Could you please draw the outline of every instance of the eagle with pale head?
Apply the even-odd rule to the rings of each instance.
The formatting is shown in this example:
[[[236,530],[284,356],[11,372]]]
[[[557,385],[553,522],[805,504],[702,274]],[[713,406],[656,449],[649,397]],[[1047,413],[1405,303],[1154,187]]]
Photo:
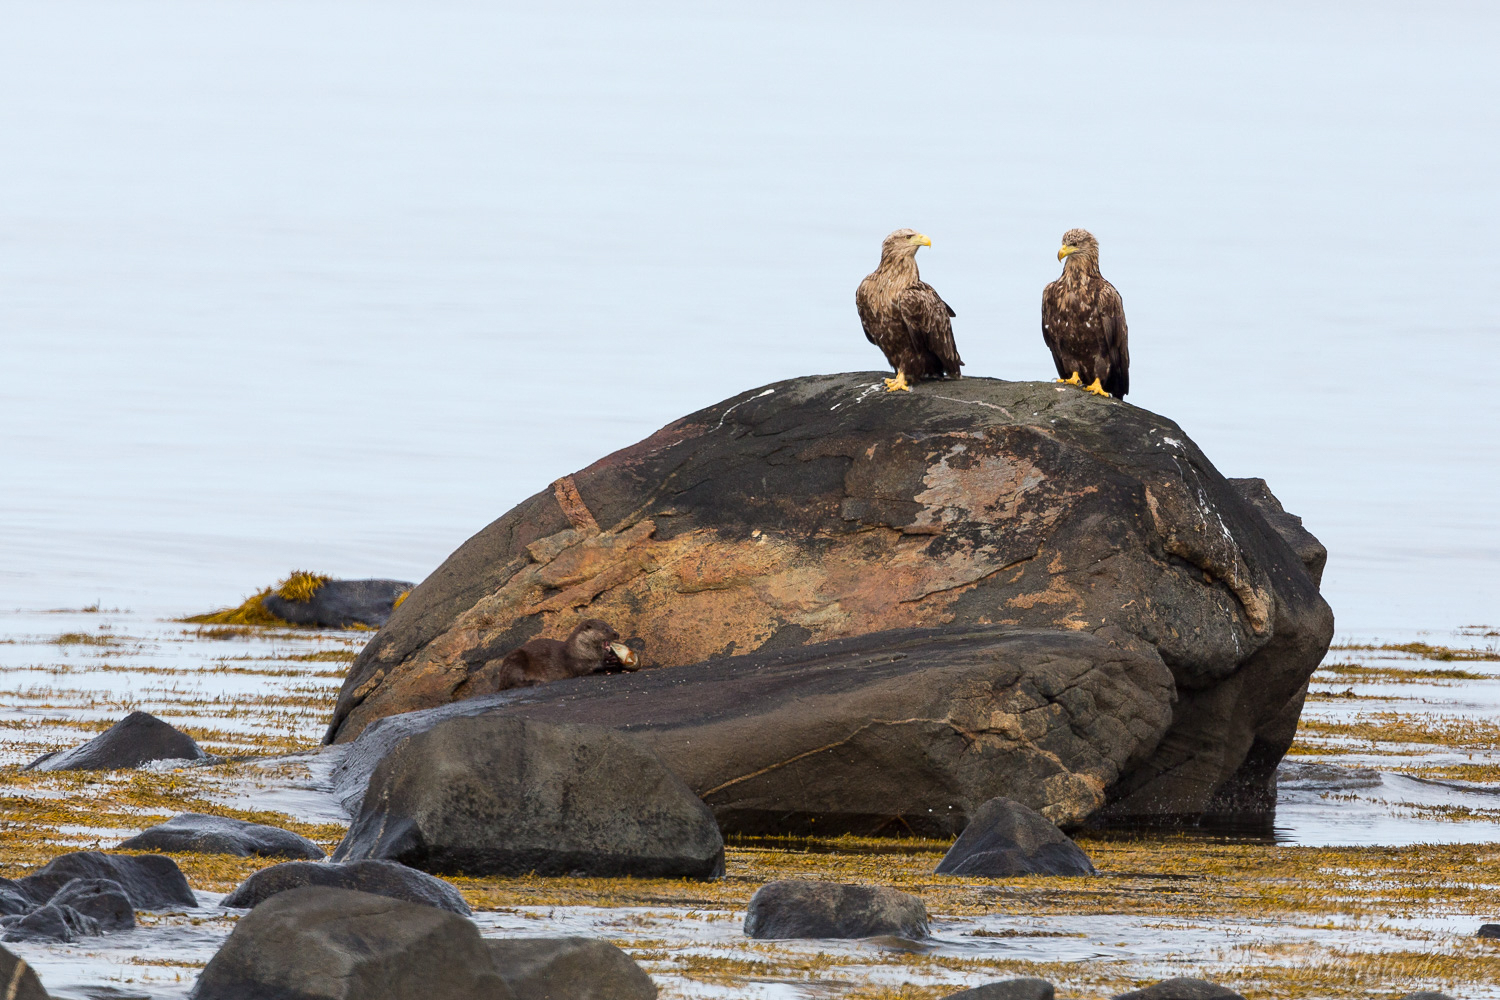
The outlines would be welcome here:
[[[1121,295],[1101,274],[1098,262],[1098,241],[1084,229],[1073,229],[1065,233],[1057,258],[1064,262],[1063,275],[1045,287],[1042,306],[1042,335],[1052,354],[1061,383],[1076,384],[1097,395],[1123,398],[1129,389],[1129,358],[1126,323]]]
[[[911,229],[900,229],[884,239],[879,267],[861,282],[856,293],[857,310],[867,339],[881,349],[897,376],[884,380],[888,391],[911,390],[911,382],[941,376],[958,378],[963,364],[955,345],[950,319],[956,314],[931,286],[922,281],[914,258],[919,247],[933,245],[928,237]]]

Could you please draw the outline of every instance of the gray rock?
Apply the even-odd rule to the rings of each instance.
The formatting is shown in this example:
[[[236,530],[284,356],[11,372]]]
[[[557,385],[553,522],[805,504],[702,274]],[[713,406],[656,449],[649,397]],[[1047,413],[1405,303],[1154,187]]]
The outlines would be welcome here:
[[[1252,506],[1259,512],[1297,555],[1313,582],[1320,585],[1327,558],[1327,548],[1304,527],[1302,518],[1287,512],[1271,491],[1267,482],[1261,478],[1231,478],[1226,481]]]
[[[472,911],[456,888],[442,880],[399,863],[385,860],[364,860],[346,864],[294,861],[267,867],[250,876],[221,902],[224,907],[253,908],[282,892],[310,886],[330,887],[378,895],[467,915]]]
[[[95,738],[76,747],[43,755],[29,764],[26,769],[39,771],[132,769],[157,760],[201,760],[207,757],[192,738],[163,721],[145,712],[135,711]]]
[[[98,922],[68,906],[48,903],[26,915],[7,919],[3,940],[8,942],[31,941],[46,941],[71,942],[81,937],[98,936],[101,932]]]
[[[49,899],[49,905],[64,905],[96,921],[101,933],[127,930],[135,926],[132,902],[124,887],[119,882],[106,878],[78,878],[68,882]]]
[[[169,852],[174,853],[189,852],[302,859],[322,859],[326,853],[309,839],[281,828],[225,817],[185,812],[120,843],[116,849]]]
[[[14,983],[14,994],[7,994],[9,1000],[49,1000],[48,995],[39,980],[34,970],[22,959],[7,949],[0,947],[0,983],[7,984],[7,989]]]
[[[14,880],[13,884],[38,904],[47,902],[61,889],[75,879],[105,879],[114,881],[122,887],[136,910],[154,910],[197,906],[197,900],[181,871],[173,860],[161,855],[112,855],[99,852],[75,852],[57,857],[33,874]]]
[[[1044,979],[1027,977],[986,984],[947,996],[944,1000],[1054,1000],[1055,992],[1053,985]]]
[[[1095,874],[1095,869],[1087,855],[1052,823],[1032,809],[1008,798],[994,798],[977,809],[967,826],[936,868],[936,874],[995,877],[1035,874],[1070,876]]]
[[[1154,751],[1156,737],[1171,721],[1172,676],[1154,649],[1105,629],[1100,634],[987,626],[878,633],[614,677],[582,678],[486,696],[378,721],[350,745],[334,775],[339,794],[354,813],[377,763],[402,737],[467,714],[609,726],[650,749],[708,805],[725,832],[878,835],[904,831],[939,837],[958,834],[981,803],[1002,794],[1039,810],[1054,822],[1072,822],[1098,808],[1110,783]]]
[[[918,896],[885,887],[793,880],[782,880],[765,884],[754,894],[748,906],[744,929],[748,936],[759,939],[822,938],[860,938],[889,935],[911,939],[927,937],[928,921],[925,905]]]
[[[1219,985],[1196,978],[1180,977],[1161,981],[1145,988],[1116,996],[1113,1000],[1246,1000],[1240,994]]]
[[[475,925],[468,919],[440,909],[381,896],[328,887],[305,887],[280,893],[239,920],[228,939],[203,970],[193,991],[194,1000],[433,1000],[452,997],[467,1000],[514,1000],[513,994],[496,970]]]
[[[724,874],[723,841],[711,812],[655,755],[627,736],[600,727],[550,724],[495,717],[453,719],[400,743],[375,769],[361,809],[333,859],[388,858],[429,871],[487,875],[517,874],[713,878]]]
[[[1131,405],[1093,397],[1072,387],[977,378],[920,385],[911,393],[881,393],[876,372],[800,377],[739,393],[551,484],[473,536],[418,587],[350,667],[326,738],[348,743],[376,719],[479,694],[491,664],[537,635],[560,635],[585,614],[606,620],[640,649],[644,667],[730,666],[741,656],[907,628],[971,630],[992,622],[1137,640],[1157,650],[1173,681],[1152,710],[1115,717],[1151,751],[1119,757],[1115,740],[1082,736],[1052,763],[1060,779],[1031,793],[1000,787],[967,804],[972,808],[997,794],[1019,799],[1057,822],[1231,814],[1274,804],[1274,768],[1293,739],[1305,681],[1317,667],[1333,635],[1333,616],[1303,558],[1173,421]],[[745,726],[755,737],[714,745],[715,757],[738,745],[749,755],[778,734]],[[1090,805],[1080,786],[1108,789],[1108,800]],[[684,778],[713,807],[709,788]],[[730,776],[754,772],[744,759]],[[789,786],[806,772],[787,767]],[[1087,686],[1072,701],[1086,709]]]
[[[357,625],[376,627],[383,626],[392,614],[394,602],[400,595],[413,589],[413,583],[384,579],[329,580],[317,589],[309,600],[304,602],[286,600],[272,592],[263,599],[263,605],[268,612],[292,624],[317,627],[345,628]]]
[[[1433,991],[1418,991],[1406,995],[1400,998],[1400,1000],[1454,1000],[1456,999],[1444,993]]]
[[[33,899],[20,887],[12,880],[5,878],[0,878],[0,916],[13,915],[21,915],[29,912],[37,906],[37,901]]]
[[[1481,938],[1500,938],[1500,923],[1489,923],[1481,925],[1476,935]]]
[[[519,1000],[655,1000],[658,991],[647,974],[622,950],[606,941],[583,937],[489,939],[485,941],[497,971]]]

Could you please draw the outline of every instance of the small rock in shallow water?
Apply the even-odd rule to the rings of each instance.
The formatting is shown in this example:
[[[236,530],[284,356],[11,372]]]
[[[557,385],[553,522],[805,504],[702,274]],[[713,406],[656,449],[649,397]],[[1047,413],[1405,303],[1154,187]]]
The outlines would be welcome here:
[[[485,943],[498,972],[519,1000],[656,1000],[657,989],[647,974],[622,950],[606,941],[583,937],[527,938],[486,939]]]
[[[201,760],[207,757],[192,738],[169,724],[145,712],[135,711],[92,740],[69,749],[44,755],[27,765],[26,769],[39,771],[132,769],[158,760]]]
[[[1417,991],[1404,996],[1399,1000],[1454,1000],[1456,999],[1444,993],[1433,991]]]
[[[1116,996],[1113,1000],[1246,1000],[1241,995],[1229,989],[1197,978],[1181,977],[1159,982],[1145,988]]]
[[[7,949],[0,947],[0,983],[7,984],[9,1000],[48,1000],[48,995],[35,973],[24,960]]]
[[[326,853],[309,839],[281,828],[224,817],[185,812],[120,843],[116,849],[173,852],[189,852],[303,859],[322,859]]]
[[[377,628],[384,625],[393,612],[396,599],[413,588],[413,583],[384,579],[328,580],[317,587],[309,599],[304,601],[288,600],[275,593],[267,594],[262,602],[266,611],[292,624],[306,626],[340,628],[363,625]]]
[[[135,910],[153,910],[197,906],[197,900],[181,871],[173,860],[161,855],[112,855],[99,852],[75,852],[57,857],[35,873],[13,881],[13,885],[39,904],[49,901],[59,890],[75,879],[109,879],[122,886]]]
[[[468,915],[471,910],[456,888],[441,879],[395,862],[376,859],[343,864],[295,861],[283,863],[262,869],[249,877],[221,902],[222,907],[252,908],[285,891],[311,886],[330,887],[382,896]]]
[[[8,942],[25,941],[50,941],[71,942],[80,937],[98,936],[101,932],[98,922],[91,917],[85,916],[69,906],[49,903],[5,925],[4,940]]]
[[[445,1000],[514,1000],[514,995],[498,973],[475,925],[470,920],[442,910],[377,895],[327,887],[305,887],[280,893],[240,919],[219,952],[207,963],[193,991],[194,1000],[244,1000],[253,996],[283,1000]]]
[[[1500,938],[1500,923],[1489,923],[1481,925],[1476,935],[1481,938]]]
[[[578,875],[599,877],[716,878],[724,873],[724,843],[712,812],[656,755],[629,736],[606,728],[486,716],[452,719],[402,741],[377,765],[360,810],[333,859],[386,858],[433,872],[461,872],[467,875]]]
[[[943,1000],[1054,1000],[1055,992],[1053,985],[1044,979],[1027,977],[986,984],[945,997]]]
[[[1006,877],[1030,874],[1061,875],[1090,875],[1096,872],[1088,856],[1052,823],[1035,811],[1008,798],[993,798],[981,805],[956,841],[936,868],[937,874],[989,877]]]
[[[135,927],[132,902],[125,888],[116,880],[104,878],[78,878],[69,882],[56,892],[48,903],[52,905],[65,905],[97,922],[102,934]]]
[[[749,903],[744,928],[746,934],[757,939],[828,938],[860,938],[889,935],[915,939],[928,936],[926,907],[919,897],[890,888],[796,880],[782,880],[766,884],[757,891]]]

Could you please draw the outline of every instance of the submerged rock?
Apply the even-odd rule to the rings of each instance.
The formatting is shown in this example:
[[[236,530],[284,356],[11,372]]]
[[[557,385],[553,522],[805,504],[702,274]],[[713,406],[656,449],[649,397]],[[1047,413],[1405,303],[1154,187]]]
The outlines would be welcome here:
[[[230,818],[197,813],[183,813],[120,843],[116,849],[173,852],[188,852],[304,859],[322,859],[326,853],[309,839],[284,829]]]
[[[1116,996],[1113,1000],[1246,1000],[1241,995],[1225,987],[1196,978],[1180,977],[1159,982],[1145,988]]]
[[[98,921],[66,905],[48,903],[24,916],[5,918],[3,940],[9,942],[32,941],[46,941],[71,942],[81,937],[96,936],[102,933]]]
[[[347,628],[357,625],[376,627],[384,625],[391,615],[398,598],[412,590],[413,583],[384,579],[326,580],[305,600],[289,599],[275,592],[265,594],[261,605],[272,615],[294,625],[335,628]]]
[[[346,864],[293,861],[271,866],[254,873],[221,901],[222,907],[253,908],[281,893],[310,886],[336,888],[382,896],[441,909],[462,915],[470,915],[470,908],[456,888],[443,880],[396,862],[384,860],[362,860]]]
[[[119,885],[128,896],[134,910],[154,910],[197,906],[197,900],[185,877],[172,859],[161,855],[112,855],[99,852],[76,852],[60,856],[32,874],[13,881],[12,885],[38,904],[49,902],[58,891],[77,879],[111,881]]]
[[[485,943],[496,969],[518,1000],[655,1000],[658,991],[648,975],[623,951],[607,941],[582,937],[486,939]]]
[[[991,623],[1139,641],[1157,649],[1174,682],[1177,710],[1159,729],[1136,737],[1150,745],[1089,809],[1125,818],[1270,807],[1275,765],[1290,744],[1305,685],[1332,638],[1332,616],[1305,561],[1259,507],[1222,476],[1174,423],[1136,407],[1064,386],[979,379],[920,385],[911,393],[881,393],[874,373],[797,378],[740,395],[687,417],[539,493],[478,533],[414,591],[357,659],[340,695],[327,739],[347,743],[378,718],[450,702],[510,651],[537,635],[562,635],[583,617],[602,617],[643,648],[652,665],[677,668],[714,659],[727,670],[739,655],[904,628],[974,629]],[[1046,796],[1027,804],[1077,820],[1076,810]]]
[[[937,874],[991,877],[1005,877],[1033,874],[1073,876],[1094,874],[1095,870],[1089,858],[1075,843],[1044,817],[1020,803],[1004,798],[995,798],[983,804],[936,868]]]
[[[1172,676],[1151,647],[1122,638],[1117,643],[1083,633],[990,627],[882,633],[613,678],[584,678],[480,698],[378,721],[350,747],[335,778],[341,797],[356,812],[374,767],[400,739],[449,717],[473,714],[611,726],[648,748],[707,803],[725,833],[877,834],[903,831],[946,837],[963,830],[974,810],[996,795],[1018,799],[1057,822],[1078,822],[1104,802],[1104,789],[1150,754],[1171,720]]]
[[[243,917],[200,975],[193,993],[195,1000],[246,1000],[253,997],[281,1000],[433,1000],[450,997],[471,1000],[515,1000],[512,992],[494,968],[490,954],[472,921],[449,912],[383,896],[326,887],[305,887],[280,893]]]
[[[1054,1000],[1055,992],[1053,985],[1044,979],[1027,977],[986,984],[944,997],[944,1000]]]
[[[43,755],[29,764],[26,769],[39,771],[128,769],[159,760],[201,760],[208,757],[191,737],[165,722],[145,712],[135,711],[95,738],[76,747]]]
[[[133,902],[124,886],[110,878],[77,878],[67,883],[52,896],[48,905],[66,906],[96,921],[100,934],[131,929],[136,925]]]
[[[5,983],[9,992],[6,1000],[49,1000],[47,991],[43,987],[33,969],[23,959],[6,949],[0,946],[0,983]]]
[[[748,906],[744,929],[748,936],[758,939],[823,938],[861,938],[888,935],[912,939],[927,937],[928,921],[925,905],[918,896],[885,887],[793,880],[780,880],[763,885],[753,896]]]
[[[398,744],[374,771],[360,811],[335,853],[334,859],[387,858],[429,871],[477,875],[566,874],[607,877],[714,878],[724,874],[723,841],[711,811],[653,753],[625,735],[595,726],[553,725],[506,717],[452,719]]]

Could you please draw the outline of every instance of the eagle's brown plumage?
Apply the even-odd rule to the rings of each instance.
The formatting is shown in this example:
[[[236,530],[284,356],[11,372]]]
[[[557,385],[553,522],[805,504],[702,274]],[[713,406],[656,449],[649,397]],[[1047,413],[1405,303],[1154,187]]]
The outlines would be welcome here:
[[[1099,272],[1097,240],[1086,230],[1072,229],[1065,234],[1058,258],[1065,261],[1062,276],[1045,287],[1042,308],[1043,337],[1053,356],[1060,380],[1084,386],[1096,394],[1123,398],[1129,389],[1127,328],[1121,295]]]
[[[927,237],[910,229],[900,229],[884,239],[879,267],[859,284],[856,294],[856,305],[867,339],[880,348],[897,374],[895,379],[886,379],[887,390],[910,389],[909,382],[942,375],[958,378],[963,364],[954,342],[950,318],[956,315],[931,286],[921,281],[914,257],[919,247],[932,245]]]

